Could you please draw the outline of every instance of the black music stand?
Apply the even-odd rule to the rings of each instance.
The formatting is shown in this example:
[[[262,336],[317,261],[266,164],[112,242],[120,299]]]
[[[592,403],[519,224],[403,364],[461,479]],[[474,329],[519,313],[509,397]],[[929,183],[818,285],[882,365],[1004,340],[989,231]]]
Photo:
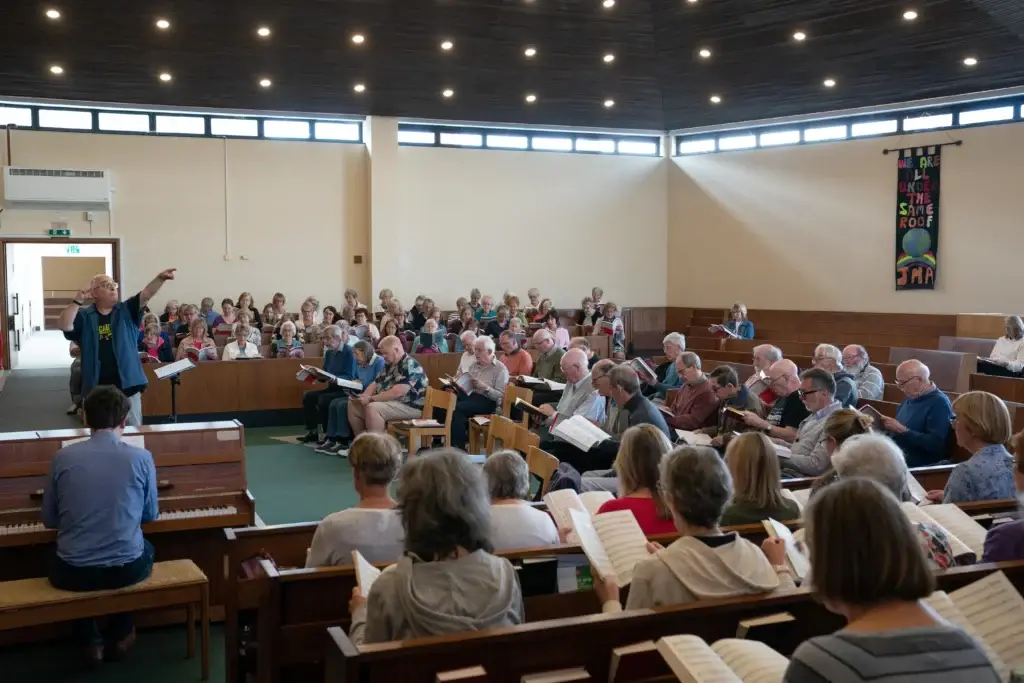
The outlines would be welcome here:
[[[176,407],[176,389],[180,382],[180,374],[195,367],[194,363],[188,359],[185,359],[157,368],[154,373],[158,380],[169,380],[171,387],[171,423],[177,423],[178,419]]]

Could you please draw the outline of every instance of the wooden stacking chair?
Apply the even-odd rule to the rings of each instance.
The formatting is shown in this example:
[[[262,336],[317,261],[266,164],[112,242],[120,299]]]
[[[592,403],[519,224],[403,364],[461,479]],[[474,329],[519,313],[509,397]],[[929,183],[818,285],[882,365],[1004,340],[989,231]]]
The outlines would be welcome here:
[[[429,420],[434,419],[434,408],[445,410],[445,418],[442,426],[432,427],[414,427],[410,421],[393,421],[388,423],[387,428],[388,433],[400,440],[406,438],[410,455],[418,450],[429,446],[434,437],[442,437],[445,446],[451,446],[451,428],[456,402],[455,394],[428,387],[422,415],[422,419]]]
[[[526,459],[530,473],[538,478],[540,482],[540,486],[534,500],[540,500],[548,491],[553,473],[558,469],[559,461],[556,457],[542,450],[536,446],[530,446],[527,451]]]
[[[489,422],[486,444],[486,453],[489,455],[504,448],[511,448],[515,437],[514,431],[515,425],[507,418],[500,416],[493,416]]]
[[[540,438],[537,434],[522,426],[512,422],[513,426],[513,436],[511,444],[506,442],[506,448],[511,448],[521,453],[525,456],[531,447],[539,448],[540,442]]]
[[[511,408],[517,397],[529,403],[533,396],[533,390],[507,384],[503,396],[500,415],[506,418],[511,418]],[[481,424],[471,418],[469,425],[468,436],[468,449],[471,454],[479,454],[482,444],[486,444],[489,423]],[[520,423],[525,427],[528,426],[529,415],[524,412]]]

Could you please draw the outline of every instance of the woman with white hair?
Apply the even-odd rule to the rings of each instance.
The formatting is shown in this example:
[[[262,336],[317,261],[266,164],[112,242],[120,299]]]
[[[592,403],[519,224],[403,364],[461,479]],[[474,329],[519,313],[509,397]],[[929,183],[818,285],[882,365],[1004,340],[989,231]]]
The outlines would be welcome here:
[[[1019,316],[1007,316],[1004,320],[1005,335],[996,340],[988,358],[978,358],[977,369],[979,373],[999,376],[1020,377],[1024,366],[1024,323]]]
[[[281,358],[296,357],[300,358],[304,357],[303,341],[297,337],[297,332],[295,323],[289,320],[286,320],[280,324],[279,330],[281,337],[272,342],[271,354],[276,357]]]
[[[494,556],[491,541],[491,505],[483,473],[462,451],[444,449],[411,459],[400,470],[397,491],[397,505],[404,532],[404,556],[376,579],[366,599],[355,587],[349,605],[352,621],[350,636],[354,644],[376,643],[516,625],[524,621],[523,601],[516,573],[509,560]]]
[[[529,470],[525,459],[517,451],[503,450],[489,455],[482,468],[487,481],[491,500],[491,532],[490,539],[495,551],[536,547],[560,544],[559,535],[551,516],[527,504],[530,486]]]
[[[638,375],[645,385],[644,394],[648,396],[655,396],[663,400],[665,399],[669,390],[679,389],[684,383],[677,370],[675,362],[680,353],[686,350],[685,339],[683,334],[676,332],[671,332],[663,338],[663,351],[668,360],[656,366],[654,381],[643,375]]]
[[[477,361],[474,352],[474,343],[477,337],[476,331],[467,331],[461,333],[458,338],[459,343],[456,350],[461,350],[463,353],[458,368],[458,374],[462,374],[468,371],[471,366]]]

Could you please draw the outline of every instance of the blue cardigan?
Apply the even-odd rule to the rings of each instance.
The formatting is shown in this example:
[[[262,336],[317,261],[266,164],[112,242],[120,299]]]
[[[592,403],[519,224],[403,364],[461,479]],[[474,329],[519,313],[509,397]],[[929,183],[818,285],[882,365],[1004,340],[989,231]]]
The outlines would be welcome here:
[[[119,302],[113,307],[110,318],[113,338],[113,348],[120,378],[120,385],[123,390],[137,388],[141,392],[148,384],[138,354],[138,328],[141,316],[141,306],[140,293],[127,300]],[[98,383],[100,375],[99,346],[99,315],[93,304],[79,309],[74,321],[72,330],[64,332],[65,339],[76,343],[81,348],[82,370],[82,396],[87,395]]]
[[[729,320],[724,325],[725,328],[738,335],[740,339],[749,340],[753,339],[755,333],[753,324],[749,320],[745,320],[739,323],[738,326],[735,320]]]
[[[323,370],[342,379],[353,380],[357,378],[357,362],[352,348],[346,345],[341,345],[337,350],[327,350],[324,355],[324,361]]]

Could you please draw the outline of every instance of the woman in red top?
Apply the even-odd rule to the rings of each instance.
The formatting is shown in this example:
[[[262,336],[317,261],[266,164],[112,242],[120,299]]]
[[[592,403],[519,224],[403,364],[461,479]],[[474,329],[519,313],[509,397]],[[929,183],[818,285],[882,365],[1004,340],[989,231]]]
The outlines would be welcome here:
[[[621,510],[631,510],[645,535],[676,533],[672,516],[658,488],[660,462],[663,456],[671,450],[671,444],[661,430],[650,424],[632,426],[623,434],[615,466],[619,481],[620,498],[605,502],[598,510],[598,514]]]

